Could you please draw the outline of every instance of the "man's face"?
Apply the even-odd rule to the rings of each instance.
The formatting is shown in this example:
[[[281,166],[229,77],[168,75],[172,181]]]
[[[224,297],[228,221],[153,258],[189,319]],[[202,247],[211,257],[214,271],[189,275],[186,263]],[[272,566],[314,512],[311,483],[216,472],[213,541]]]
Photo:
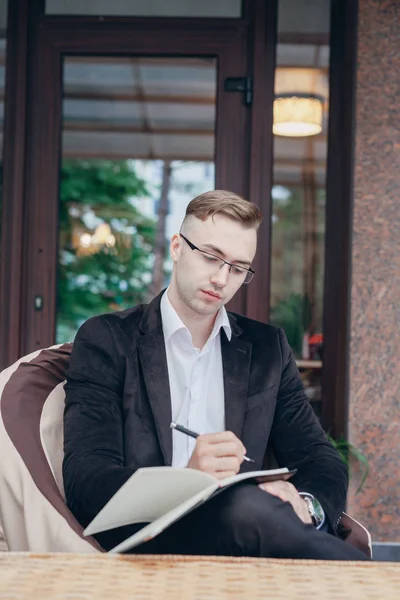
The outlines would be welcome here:
[[[171,285],[176,286],[176,290],[182,302],[199,315],[213,315],[232,298],[243,283],[243,277],[234,273],[233,269],[229,273],[229,266],[225,265],[219,269],[220,263],[213,262],[196,250],[192,250],[189,246],[181,237],[176,235],[172,240],[170,250],[171,256],[174,261],[174,271]],[[203,221],[191,216],[186,222],[182,233],[198,248],[232,263],[246,268],[250,267],[256,251],[257,237],[255,229],[245,229],[238,223],[220,215],[216,215]]]

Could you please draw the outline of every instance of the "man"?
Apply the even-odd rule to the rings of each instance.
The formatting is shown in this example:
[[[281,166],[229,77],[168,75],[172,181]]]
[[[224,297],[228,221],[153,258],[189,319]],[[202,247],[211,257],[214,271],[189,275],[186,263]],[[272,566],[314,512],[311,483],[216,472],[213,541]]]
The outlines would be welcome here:
[[[250,282],[254,274],[251,265],[256,251],[257,231],[262,218],[257,206],[230,192],[214,191],[200,195],[189,203],[180,233],[173,236],[169,250],[174,264],[170,287],[151,302],[122,312],[98,316],[86,322],[76,336],[67,377],[64,428],[65,441],[64,482],[68,506],[85,527],[137,468],[165,465],[198,469],[223,479],[249,467],[243,460],[245,453],[255,461],[250,468],[262,469],[268,447],[272,448],[280,466],[298,469],[291,482],[245,483],[233,487],[187,515],[153,540],[136,548],[134,552],[238,555],[327,559],[365,559],[361,553],[337,538],[336,529],[346,499],[347,471],[334,448],[329,444],[309,404],[284,333],[280,329],[227,312],[224,307],[243,284]],[[137,525],[102,533],[96,537],[105,549],[111,548],[141,527]],[[171,420],[202,434],[195,440],[170,429]]]

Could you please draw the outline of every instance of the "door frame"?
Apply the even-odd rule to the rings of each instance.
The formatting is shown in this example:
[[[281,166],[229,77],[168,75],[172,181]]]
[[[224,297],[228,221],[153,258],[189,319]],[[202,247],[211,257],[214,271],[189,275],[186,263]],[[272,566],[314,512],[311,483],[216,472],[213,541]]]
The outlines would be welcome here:
[[[326,221],[325,244],[323,329],[324,335],[324,367],[322,373],[322,425],[336,439],[348,436],[350,340],[351,326],[351,293],[353,214],[354,199],[353,195],[356,112],[358,0],[331,0],[330,70],[329,79],[330,92],[326,190]]]
[[[248,197],[249,179],[251,110],[245,105],[242,94],[226,92],[224,88],[224,78],[247,76],[249,72],[249,16],[242,19],[157,19],[128,18],[105,19],[36,16],[36,26],[32,36],[30,77],[28,81],[28,96],[30,100],[27,127],[24,232],[24,254],[22,262],[22,282],[20,332],[20,355],[54,343],[56,319],[56,295],[58,255],[58,207],[60,151],[62,116],[62,60],[64,56],[91,55],[119,56],[124,55],[151,56],[213,56],[218,58],[218,82],[216,131],[215,142],[216,188],[229,189]],[[231,303],[230,308],[241,313],[246,313],[246,292],[244,288]],[[35,300],[38,296],[44,299],[41,311],[35,310]],[[257,290],[253,286],[252,294],[258,298]]]

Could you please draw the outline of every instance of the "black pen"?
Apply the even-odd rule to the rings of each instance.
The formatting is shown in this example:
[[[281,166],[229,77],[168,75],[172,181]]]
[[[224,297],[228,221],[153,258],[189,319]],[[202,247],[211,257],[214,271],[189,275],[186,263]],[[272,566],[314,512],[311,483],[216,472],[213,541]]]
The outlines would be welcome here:
[[[199,434],[173,422],[172,421],[170,425],[171,429],[175,429],[193,438],[198,438]],[[256,462],[252,459],[246,456],[244,456],[243,459],[248,462],[254,463]]]

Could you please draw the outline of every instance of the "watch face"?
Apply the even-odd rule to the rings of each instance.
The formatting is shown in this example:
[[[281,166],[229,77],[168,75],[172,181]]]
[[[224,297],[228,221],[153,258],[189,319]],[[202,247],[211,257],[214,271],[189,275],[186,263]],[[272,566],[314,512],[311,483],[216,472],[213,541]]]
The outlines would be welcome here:
[[[321,505],[317,499],[315,498],[310,498],[314,510],[315,518],[316,522],[317,520],[317,526],[323,522],[325,517],[324,511]]]
[[[302,492],[300,494],[306,503],[311,517],[313,521],[315,527],[317,528],[321,527],[325,519],[325,514],[323,509],[321,505],[317,499],[311,494],[306,493]]]

